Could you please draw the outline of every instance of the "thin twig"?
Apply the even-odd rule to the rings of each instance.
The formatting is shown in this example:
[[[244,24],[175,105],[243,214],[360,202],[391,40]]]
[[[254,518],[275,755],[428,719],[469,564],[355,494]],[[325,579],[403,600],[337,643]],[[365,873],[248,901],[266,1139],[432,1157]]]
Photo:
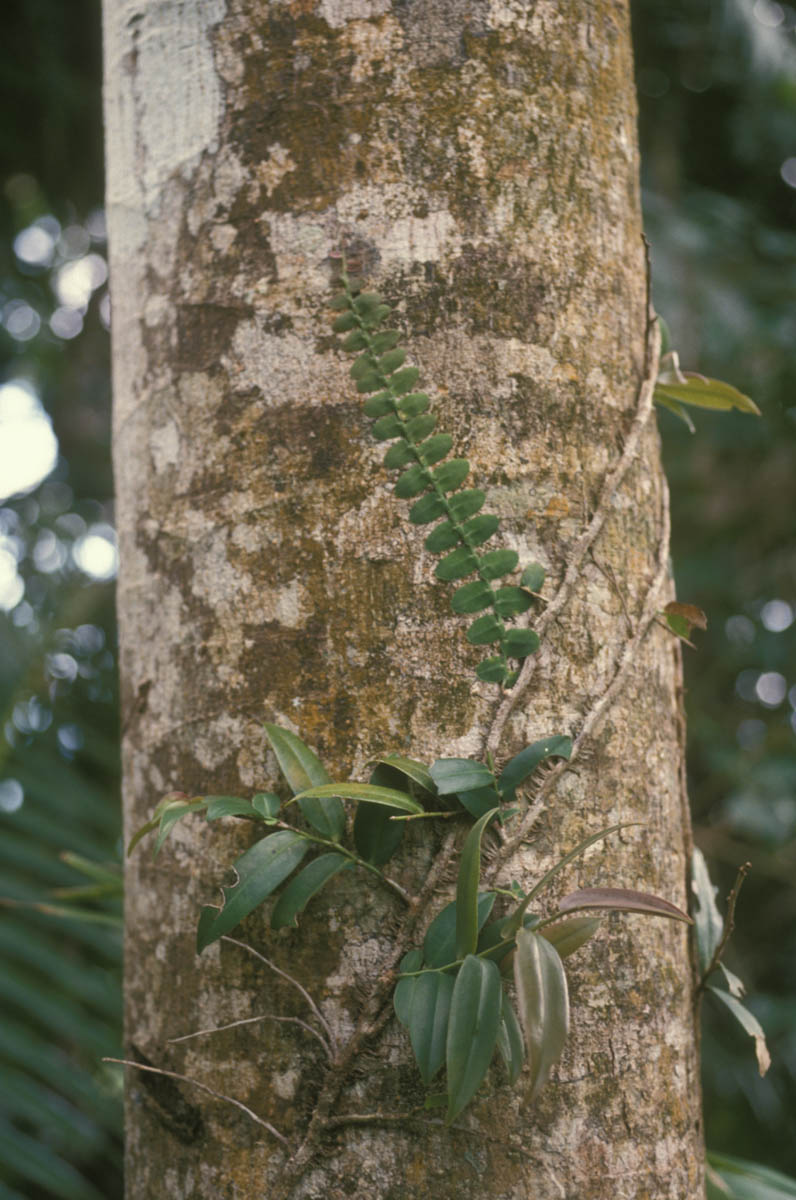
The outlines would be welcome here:
[[[269,1014],[262,1015],[233,1021],[219,1027],[197,1030],[185,1035],[168,1039],[168,1044],[176,1044],[185,1042],[194,1038],[222,1032],[237,1027],[269,1020],[281,1023],[288,1023],[298,1025],[318,1040],[322,1046],[328,1058],[333,1059],[331,1049],[323,1035],[307,1023],[296,1017],[288,1017]]]
[[[703,991],[710,975],[719,966],[724,952],[734,930],[735,924],[735,911],[738,898],[744,882],[752,866],[751,862],[747,861],[739,867],[734,884],[727,899],[727,912],[721,937],[715,949],[711,959],[696,989],[697,995]]]
[[[294,978],[274,964],[262,954],[246,943],[223,934],[221,940],[237,946],[245,950],[263,962],[268,968],[294,986],[303,997],[326,1034],[330,1045],[336,1055],[338,1048],[334,1032],[305,988]]]
[[[201,1082],[179,1073],[143,1064],[133,1061],[110,1057],[103,1057],[101,1061],[130,1067],[137,1070],[175,1079],[193,1086],[217,1099],[230,1104],[242,1111],[254,1122],[268,1131],[278,1140],[289,1149],[290,1145],[286,1137],[277,1130],[268,1122],[260,1117],[240,1101],[221,1093]]]

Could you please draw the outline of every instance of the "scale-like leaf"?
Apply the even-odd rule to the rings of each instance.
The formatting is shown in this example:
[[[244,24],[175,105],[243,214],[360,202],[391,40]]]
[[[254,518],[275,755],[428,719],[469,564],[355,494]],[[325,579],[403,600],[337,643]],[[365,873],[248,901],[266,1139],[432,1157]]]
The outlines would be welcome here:
[[[348,782],[330,783],[308,789],[294,798],[300,803],[304,799],[328,799],[334,797],[345,799],[363,800],[401,811],[415,814],[423,812],[423,808],[406,793],[390,788],[383,787],[369,783]]]
[[[561,958],[551,943],[530,929],[522,928],[517,933],[514,960],[514,976],[520,1022],[523,1030],[531,1077],[531,1101],[537,1096],[561,1056],[569,1030],[569,1007],[567,982]]]
[[[525,1060],[525,1053],[522,1033],[513,1008],[504,991],[502,997],[501,1017],[497,1040],[497,1048],[507,1068],[510,1084],[514,1085],[519,1077]]]
[[[489,552],[481,557],[479,565],[482,576],[490,580],[499,578],[509,573],[515,569],[519,560],[517,551],[506,549],[500,549]]]
[[[546,759],[553,757],[569,760],[572,750],[572,742],[570,737],[563,735],[551,735],[533,743],[509,760],[501,774],[498,785],[499,790],[507,802],[512,803],[516,800],[516,790],[537,768]]]
[[[396,1016],[401,1024],[408,1028],[412,997],[418,976],[413,975],[407,978],[399,978],[394,991],[393,1004]],[[403,956],[399,964],[398,970],[399,974],[405,972],[409,973],[418,971],[422,968],[423,957],[421,949],[414,948]]]
[[[438,971],[430,971],[417,976],[411,997],[408,1025],[411,1043],[424,1084],[428,1086],[436,1073],[445,1061],[450,1008],[454,987],[454,976]]]
[[[471,790],[494,784],[494,776],[489,767],[482,763],[473,760],[460,758],[443,758],[435,761],[429,769],[429,773],[440,795],[448,795]]]
[[[316,857],[292,879],[278,899],[273,911],[270,924],[273,930],[297,924],[297,918],[311,898],[338,872],[351,865],[350,860],[339,853],[331,852]]]
[[[723,936],[724,922],[716,902],[717,889],[711,882],[706,862],[701,850],[695,847],[692,857],[692,881],[691,886],[696,902],[694,913],[694,933],[696,941],[698,963],[703,976]]]
[[[759,1075],[764,1076],[771,1064],[771,1060],[766,1041],[764,1030],[755,1016],[734,996],[728,992],[710,985],[707,990],[718,997],[727,1007],[745,1031],[754,1039]]]
[[[592,909],[604,909],[657,916],[681,921],[688,924],[693,924],[692,918],[675,905],[668,901],[654,895],[629,889],[601,887],[578,890],[563,898],[559,904],[559,911],[563,912]]]
[[[289,831],[279,831],[259,840],[233,864],[239,878],[233,887],[224,888],[224,905],[220,910],[212,905],[202,908],[197,939],[197,950],[200,954],[208,945],[230,931],[266,899],[287,877],[303,858],[310,846],[309,840],[300,834]]]
[[[544,927],[540,932],[555,948],[562,960],[574,953],[586,943],[594,934],[602,923],[601,918],[583,917],[572,917]]]
[[[456,902],[454,901],[444,907],[431,923],[426,932],[423,948],[423,960],[429,967],[440,968],[457,961],[456,946]],[[479,932],[489,917],[495,902],[496,893],[492,892],[478,893],[477,902],[477,925]]]
[[[493,591],[488,584],[480,580],[475,580],[456,589],[451,598],[451,606],[454,612],[461,614],[467,614],[477,612],[490,606],[493,601]]]
[[[456,977],[450,1009],[446,1050],[448,1089],[448,1123],[452,1122],[470,1101],[483,1080],[493,1056],[501,1017],[502,993],[499,971],[494,963],[468,955]]]
[[[480,859],[482,835],[486,827],[498,812],[497,807],[485,813],[473,826],[469,832],[462,849],[457,880],[456,909],[456,958],[461,959],[468,955],[473,954],[476,949],[479,929],[478,918],[478,887],[480,876],[481,863]]]

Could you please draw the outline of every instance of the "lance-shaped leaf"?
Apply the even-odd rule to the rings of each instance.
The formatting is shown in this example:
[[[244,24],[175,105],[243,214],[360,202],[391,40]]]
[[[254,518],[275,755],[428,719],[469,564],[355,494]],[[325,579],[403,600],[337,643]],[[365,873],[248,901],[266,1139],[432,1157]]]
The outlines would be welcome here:
[[[258,793],[252,799],[252,806],[265,820],[272,820],[276,818],[279,812],[281,805],[279,798],[273,793]]]
[[[468,955],[456,977],[450,1009],[446,1049],[448,1089],[448,1123],[452,1122],[468,1103],[482,1082],[493,1056],[501,1017],[502,993],[499,971],[494,963]]]
[[[478,918],[478,887],[481,863],[480,859],[482,835],[486,827],[499,810],[495,808],[486,813],[473,825],[463,845],[457,881],[456,910],[456,958],[461,959],[473,954],[476,949],[479,929]]]
[[[512,1085],[517,1081],[525,1061],[525,1054],[522,1033],[513,1008],[504,991],[502,997],[501,1019],[497,1039],[497,1048],[508,1070],[509,1080]]]
[[[535,1098],[549,1077],[551,1071],[561,1057],[569,1029],[569,1007],[567,983],[562,961],[552,944],[534,931],[522,927],[517,933],[514,960],[514,975],[520,1023],[523,1030],[531,1078],[531,1100]]]
[[[303,800],[309,799],[328,800],[334,797],[346,799],[362,800],[412,814],[418,814],[424,811],[421,805],[411,798],[407,793],[391,788],[384,787],[369,783],[348,782],[330,783],[307,789],[293,798],[301,804]]]
[[[533,743],[512,758],[505,766],[499,780],[498,787],[507,802],[513,803],[516,798],[516,790],[536,769],[545,759],[555,757],[569,759],[572,751],[572,742],[570,737],[563,735],[551,735]]]
[[[199,954],[211,943],[229,932],[271,894],[287,877],[303,858],[310,846],[309,840],[301,834],[290,831],[279,831],[258,841],[234,863],[238,878],[234,886],[223,888],[224,904],[222,910],[209,906],[202,909],[197,938],[197,950]]]
[[[423,949],[423,959],[428,966],[438,968],[446,966],[457,960],[456,947],[456,915],[457,909],[456,900],[444,907],[431,923],[426,932]],[[492,911],[496,896],[493,891],[478,894],[477,903],[477,925],[479,932]]]
[[[382,805],[360,801],[356,808],[353,830],[354,841],[358,855],[377,866],[383,866],[395,852],[404,837],[404,823],[391,820],[394,810]],[[379,762],[372,773],[369,782],[374,785],[391,788],[404,781],[397,769]]]
[[[559,904],[559,912],[595,909],[604,909],[657,916],[681,921],[688,924],[693,924],[692,918],[675,905],[668,901],[654,895],[629,889],[601,887],[578,890],[563,898]]]
[[[713,1193],[708,1188],[708,1200],[713,1200],[713,1195],[719,1200],[796,1200],[796,1180],[777,1171],[759,1164],[710,1152],[708,1156],[708,1182],[714,1189]]]
[[[408,1028],[411,1003],[415,985],[419,976],[410,974],[406,978],[399,978],[394,991],[393,1004],[396,1016],[401,1024]],[[398,969],[399,973],[405,972],[410,973],[421,970],[423,960],[422,950],[414,948],[402,957]]]
[[[458,800],[462,805],[474,818],[478,819],[488,811],[499,805],[500,798],[494,786],[489,786],[458,793]]]
[[[185,816],[198,811],[205,807],[205,798],[197,798],[189,801],[174,801],[166,805],[161,813],[157,838],[153,855],[157,855],[175,824]]]
[[[682,383],[675,381],[657,382],[654,393],[656,399],[665,398],[685,404],[702,408],[726,411],[736,408],[744,412],[760,415],[760,410],[752,400],[731,385],[721,381],[708,378],[693,372],[682,372],[686,382]]]
[[[350,859],[335,852],[329,852],[314,859],[293,878],[278,899],[271,917],[271,927],[277,929],[297,924],[297,918],[311,898],[338,872],[352,865]]]
[[[722,938],[724,923],[716,902],[717,889],[711,882],[706,862],[701,850],[695,847],[692,857],[692,881],[691,886],[696,902],[694,914],[694,933],[696,941],[698,963],[702,974],[704,975]]]
[[[245,816],[258,819],[262,816],[259,811],[254,808],[252,802],[245,799],[227,796],[207,796],[203,798],[207,804],[206,820],[211,821],[227,816]]]
[[[555,948],[562,960],[574,953],[586,943],[594,934],[602,923],[601,918],[587,917],[572,917],[544,927],[540,932]]]
[[[265,730],[281,769],[294,795],[304,792],[314,786],[323,785],[329,781],[329,775],[316,755],[296,735],[273,724],[265,724]],[[319,803],[317,799],[303,798],[298,801],[301,811],[309,823],[326,838],[338,842],[345,831],[345,812],[339,800],[334,796],[325,804]]]
[[[408,1024],[411,1043],[424,1084],[428,1086],[436,1073],[445,1061],[449,1016],[454,988],[454,976],[440,971],[429,971],[417,976],[411,998]]]
[[[433,763],[429,771],[440,796],[474,790],[494,783],[494,777],[491,770],[485,764],[468,759],[456,758],[443,758]]]
[[[771,1063],[771,1059],[767,1046],[764,1030],[755,1016],[734,996],[722,989],[710,986],[707,990],[718,997],[727,1007],[745,1031],[754,1039],[756,1056],[760,1076],[765,1075]]]
[[[418,761],[395,753],[391,753],[377,757],[372,761],[386,766],[402,774],[411,780],[424,790],[434,795],[437,793],[437,788],[428,767]],[[370,782],[379,782],[372,778]]]

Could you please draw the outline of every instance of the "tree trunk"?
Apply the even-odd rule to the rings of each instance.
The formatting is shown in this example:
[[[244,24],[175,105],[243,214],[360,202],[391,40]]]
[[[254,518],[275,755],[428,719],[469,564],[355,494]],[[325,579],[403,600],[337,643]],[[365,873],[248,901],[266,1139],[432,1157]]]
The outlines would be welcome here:
[[[600,883],[639,888],[685,904],[688,820],[683,789],[678,647],[653,618],[669,597],[667,499],[645,377],[653,367],[641,228],[629,16],[625,0],[105,0],[108,203],[111,247],[126,827],[129,837],[166,791],[243,795],[279,785],[261,722],[281,723],[314,747],[336,778],[367,778],[366,762],[385,748],[430,762],[439,755],[481,756],[500,709],[499,759],[550,733],[571,733],[579,756],[530,789],[529,834],[497,876],[527,884],[577,841],[616,821],[641,821],[569,867],[559,892]],[[689,954],[682,924],[614,917],[571,962],[572,1030],[560,1067],[533,1105],[524,1079],[512,1090],[497,1070],[452,1130],[431,1116],[391,1121],[424,1101],[404,1030],[384,1017],[379,978],[392,967],[406,906],[355,871],[340,876],[292,929],[273,934],[258,914],[235,933],[305,985],[349,1056],[330,1074],[320,1045],[298,1025],[267,1020],[170,1046],[169,1038],[265,1013],[307,1018],[300,993],[239,946],[220,942],[195,957],[198,906],[214,902],[229,863],[252,841],[250,824],[181,822],[155,862],[144,846],[131,857],[127,883],[127,1037],[129,1057],[188,1076],[244,1103],[288,1140],[289,1149],[238,1110],[183,1082],[133,1071],[128,1076],[128,1196],[455,1199],[695,1200],[703,1195],[700,1109]],[[548,567],[542,649],[511,713],[494,685],[473,680],[479,653],[469,644],[404,502],[395,498],[326,312],[342,247],[368,282],[390,298],[444,428],[501,520],[501,543]],[[413,894],[430,878],[432,913],[449,899],[454,862],[431,822],[412,822],[390,872]]]

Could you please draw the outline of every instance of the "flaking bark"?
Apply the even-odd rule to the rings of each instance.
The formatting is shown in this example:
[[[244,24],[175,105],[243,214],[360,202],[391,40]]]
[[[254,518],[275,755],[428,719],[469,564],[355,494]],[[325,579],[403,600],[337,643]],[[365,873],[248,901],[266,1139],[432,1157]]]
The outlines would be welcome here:
[[[610,0],[408,0],[105,0],[108,205],[111,245],[126,826],[131,833],[165,792],[249,794],[278,783],[260,723],[271,719],[301,733],[335,773],[363,775],[372,754],[390,748],[422,758],[481,754],[501,702],[496,687],[473,682],[477,659],[401,501],[395,500],[325,313],[340,248],[391,299],[441,419],[501,519],[501,542],[549,568],[545,595],[554,597],[632,429],[649,355],[628,5]],[[300,1147],[319,1097],[330,1105],[287,1177],[285,1148],[242,1114],[177,1081],[143,1073],[128,1079],[128,1196],[233,1197],[543,1200],[693,1200],[703,1196],[698,1082],[686,933],[669,923],[617,917],[571,961],[572,1034],[560,1068],[533,1106],[497,1072],[455,1129],[394,1116],[423,1103],[405,1035],[377,1013],[330,1091],[323,1047],[298,1026],[268,1020],[170,1046],[168,1038],[265,1013],[307,1018],[301,995],[239,947],[224,943],[195,958],[195,920],[250,835],[232,820],[214,827],[183,822],[154,864],[144,848],[131,859],[127,885],[127,1053],[236,1097]],[[646,823],[596,849],[562,878],[561,889],[608,883],[656,892],[684,905],[688,831],[681,790],[677,647],[658,625],[647,629],[667,540],[665,489],[651,420],[555,620],[549,620],[530,686],[505,723],[500,756],[550,732],[582,733],[577,763],[547,779],[532,832],[497,878],[527,882],[589,832],[622,819]],[[251,918],[240,935],[305,984],[343,1045],[356,1028],[404,915],[400,902],[357,875],[342,875],[293,930],[269,935],[265,919]],[[407,848],[389,869],[415,892],[432,869],[441,841],[410,822]],[[433,895],[436,909],[448,898],[449,869]]]

